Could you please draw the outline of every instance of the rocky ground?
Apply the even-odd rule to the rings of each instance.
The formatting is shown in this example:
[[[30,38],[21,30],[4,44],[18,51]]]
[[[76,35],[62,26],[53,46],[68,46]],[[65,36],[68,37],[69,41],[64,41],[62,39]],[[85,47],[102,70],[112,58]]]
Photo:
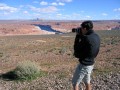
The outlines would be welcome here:
[[[50,75],[50,76],[45,77],[35,80],[31,82],[21,82],[7,81],[7,82],[3,80],[0,80],[0,90],[72,90],[71,87],[71,78],[66,78],[62,79],[58,78],[54,75]],[[97,76],[97,77],[92,78],[92,90],[120,90],[120,73],[114,73],[110,72],[112,73]]]
[[[0,90],[72,90],[71,81],[75,68],[78,62],[76,58],[73,57],[73,45],[75,34],[68,33],[70,34],[54,35],[29,35],[9,36],[0,36]],[[96,63],[93,72],[91,81],[93,90],[120,90],[120,39],[120,31],[98,31],[100,32],[96,32],[100,35],[101,39],[101,46],[99,54],[97,58],[96,59]],[[34,80],[30,81],[23,81],[25,82],[16,81],[5,78],[2,77],[2,75],[12,70],[16,67],[19,62],[23,61],[24,60],[28,60],[37,62],[40,66],[42,70],[46,72],[47,74]]]
[[[92,83],[93,87],[92,85],[93,89],[94,90],[120,90],[120,72],[116,73],[111,72],[108,74],[98,75],[97,77],[93,78]]]

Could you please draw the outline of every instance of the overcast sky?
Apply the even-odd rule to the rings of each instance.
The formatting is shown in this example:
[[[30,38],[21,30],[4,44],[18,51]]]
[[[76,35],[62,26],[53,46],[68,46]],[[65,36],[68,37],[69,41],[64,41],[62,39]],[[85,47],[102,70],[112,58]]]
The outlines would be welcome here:
[[[47,19],[58,20],[107,20],[120,19],[120,0],[0,0],[0,20],[7,19],[33,19],[37,18],[44,19],[49,20]]]

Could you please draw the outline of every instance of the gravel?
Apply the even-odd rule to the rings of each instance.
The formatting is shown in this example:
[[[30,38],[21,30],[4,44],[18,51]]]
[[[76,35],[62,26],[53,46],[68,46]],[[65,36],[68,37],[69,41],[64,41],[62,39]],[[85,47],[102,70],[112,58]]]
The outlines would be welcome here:
[[[92,82],[93,88],[93,90],[120,90],[120,72],[116,73],[110,72],[112,73],[96,76],[98,77],[93,78]]]
[[[37,80],[34,80],[30,82],[31,81],[27,82],[19,82],[6,80],[1,78],[0,81],[0,90],[72,90],[71,79],[72,74],[70,77],[66,78],[65,77],[63,78],[58,78],[57,75],[51,75],[53,74],[49,75],[45,77],[38,78]],[[106,74],[95,76],[93,76],[91,81],[92,83],[92,87],[93,89],[91,90],[120,90],[120,72],[115,73],[111,72]]]

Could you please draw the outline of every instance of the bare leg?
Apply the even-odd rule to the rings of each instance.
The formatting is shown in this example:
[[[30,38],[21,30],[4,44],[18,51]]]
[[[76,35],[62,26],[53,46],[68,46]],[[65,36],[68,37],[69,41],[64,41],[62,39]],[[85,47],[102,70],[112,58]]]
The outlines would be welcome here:
[[[90,84],[85,84],[86,88],[86,90],[91,90],[91,84],[89,83]]]
[[[79,90],[79,84],[75,84],[77,85],[73,86],[73,90]]]

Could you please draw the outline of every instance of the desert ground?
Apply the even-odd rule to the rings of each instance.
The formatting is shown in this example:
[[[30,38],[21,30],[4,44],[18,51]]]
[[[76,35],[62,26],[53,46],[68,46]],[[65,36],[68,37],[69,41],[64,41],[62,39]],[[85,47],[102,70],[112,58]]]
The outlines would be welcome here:
[[[76,28],[81,26],[79,25],[84,21],[58,21],[52,20],[54,21],[49,21],[45,20],[47,21],[36,20],[38,21],[34,20],[36,21],[32,20],[0,20],[0,35],[24,35],[22,34],[26,35],[24,34],[28,35],[32,35],[35,34],[33,35],[40,34],[38,35],[49,34],[56,34],[55,30],[56,31],[60,31],[57,33],[61,32],[62,33],[66,33],[71,32],[72,28]],[[120,30],[120,20],[95,20],[97,21],[93,21],[94,27],[93,29],[96,30]],[[41,26],[46,27],[51,29],[53,31],[49,31],[48,28],[46,31],[46,28],[41,28]]]
[[[65,29],[69,27],[66,26],[66,28],[62,26],[63,27],[60,31],[60,32],[64,32],[64,34],[55,34],[52,32],[41,30],[33,29],[35,24],[36,27],[40,24],[37,22],[32,23],[26,22],[27,24],[22,23],[20,24],[16,23],[12,24],[9,21],[6,25],[6,22],[2,23],[0,23],[0,30],[1,34],[0,39],[0,90],[72,90],[71,81],[73,74],[77,64],[79,63],[77,57],[76,59],[73,55],[73,47],[75,35],[75,33],[71,33],[71,29],[72,27],[70,22],[68,26],[70,25],[69,29]],[[92,79],[91,81],[93,90],[120,90],[120,30],[103,30],[105,29],[100,30],[102,25],[94,32],[98,33],[101,38],[101,44],[100,51],[96,59],[94,60],[96,61],[92,75]],[[31,61],[33,61],[40,65],[42,71],[46,72],[46,75],[43,76],[31,81],[23,81],[25,82],[11,80],[6,78],[2,77],[2,75],[16,68],[16,66],[21,62],[26,60]],[[118,26],[119,26],[119,22],[111,22],[114,23],[111,28]],[[56,26],[51,26],[55,31],[56,29],[54,28],[58,28],[59,24],[58,22],[54,25],[58,25],[55,27]],[[41,25],[51,25],[45,22],[45,23]],[[69,22],[65,22],[60,25],[64,25],[64,23],[68,23]],[[67,31],[62,31],[64,29]],[[65,33],[68,32],[70,33]]]

